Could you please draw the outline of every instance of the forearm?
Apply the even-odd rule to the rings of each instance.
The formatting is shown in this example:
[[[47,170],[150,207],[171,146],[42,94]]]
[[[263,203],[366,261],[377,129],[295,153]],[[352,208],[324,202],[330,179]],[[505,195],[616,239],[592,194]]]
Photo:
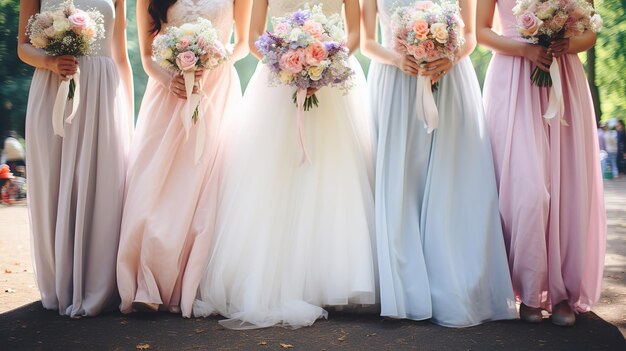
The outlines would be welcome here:
[[[236,42],[233,48],[233,53],[231,57],[231,62],[235,62],[242,59],[246,57],[250,51],[249,46],[248,48],[248,43],[244,41],[240,41]]]
[[[161,67],[155,62],[153,61],[151,57],[142,56],[142,66],[147,75],[152,79],[153,79],[162,85],[166,88],[169,88],[169,85],[174,74],[168,71]]]
[[[478,42],[481,45],[497,53],[512,56],[524,56],[525,50],[529,43],[520,42],[497,34],[490,28],[478,28],[476,37]]]
[[[591,31],[587,31],[579,36],[569,38],[569,48],[567,52],[571,54],[577,54],[581,52],[586,51],[592,48],[595,44],[597,38],[597,34]]]
[[[354,31],[353,33],[349,33],[349,34],[346,41],[346,46],[349,50],[349,54],[352,55],[356,49],[357,50],[359,48],[359,44],[360,38],[358,31]]]
[[[22,43],[18,45],[18,56],[21,61],[33,67],[37,68],[46,69],[50,70],[52,63],[52,57],[46,54],[43,50],[35,48],[29,43]]]
[[[457,53],[456,58],[456,62],[458,62],[470,55],[475,50],[476,46],[476,36],[472,33],[466,33],[465,36],[465,42]]]
[[[373,60],[383,64],[392,65],[397,65],[397,62],[400,57],[400,54],[394,51],[384,47],[378,43],[375,39],[366,38],[362,44],[362,51],[364,55]]]

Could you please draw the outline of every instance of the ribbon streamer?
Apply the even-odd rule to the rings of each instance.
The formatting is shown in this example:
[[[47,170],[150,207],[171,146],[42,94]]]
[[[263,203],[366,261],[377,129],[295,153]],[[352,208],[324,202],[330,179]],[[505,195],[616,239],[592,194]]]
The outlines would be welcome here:
[[[70,81],[74,79],[75,87],[74,96],[72,100],[72,109],[70,114],[66,121],[66,122],[71,123],[77,111],[80,100],[80,88],[79,84],[80,78],[80,70],[78,69],[75,75],[73,75],[68,81],[61,81],[58,89],[53,108],[52,115],[52,122],[54,134],[64,138],[64,133],[63,120],[70,87]]]
[[[560,73],[560,68],[557,60],[554,58],[550,66],[550,75],[553,83],[550,89],[549,98],[549,103],[546,111],[544,115],[544,118],[549,120],[558,116],[562,124],[567,125],[563,118],[564,112],[564,102],[563,95],[561,78]]]
[[[416,99],[416,103],[420,101],[422,102],[423,114],[418,113],[418,120],[423,121],[428,133],[432,133],[438,126],[438,110],[434,98],[432,90],[432,83],[430,77],[420,75],[417,80]]]
[[[182,118],[182,123],[184,128],[185,134],[185,141],[187,141],[189,137],[190,130],[192,125],[192,117],[195,109],[199,103],[199,99],[194,98],[194,96],[199,94],[192,94],[195,81],[195,70],[183,72],[185,87],[186,95],[187,97],[183,111]],[[197,99],[197,105],[195,103]]]
[[[301,146],[303,154],[301,164],[308,161],[310,164],[310,161],[306,147],[305,141],[304,130],[304,104],[306,99],[307,89],[298,89],[296,95],[297,117],[297,125],[299,136]]]

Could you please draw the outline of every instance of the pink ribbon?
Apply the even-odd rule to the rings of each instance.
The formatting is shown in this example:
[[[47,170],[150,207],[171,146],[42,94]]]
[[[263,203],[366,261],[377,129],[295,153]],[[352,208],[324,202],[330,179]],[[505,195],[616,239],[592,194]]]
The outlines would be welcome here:
[[[310,160],[308,154],[305,143],[304,128],[304,104],[306,99],[307,91],[306,89],[298,89],[296,95],[297,117],[297,124],[299,135],[300,142],[303,153],[303,158],[302,156],[301,164],[308,161],[310,164]]]

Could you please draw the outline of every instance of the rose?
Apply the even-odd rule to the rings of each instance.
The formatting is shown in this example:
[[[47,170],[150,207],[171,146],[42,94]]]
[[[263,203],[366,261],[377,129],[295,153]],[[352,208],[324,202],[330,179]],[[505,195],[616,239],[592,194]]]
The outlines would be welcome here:
[[[569,17],[565,14],[563,13],[559,13],[553,18],[552,23],[552,27],[558,30],[560,30],[564,26],[568,18]]]
[[[311,20],[307,20],[304,24],[302,28],[305,32],[309,33],[312,37],[318,40],[321,40],[324,32],[323,28],[321,24]]]
[[[180,39],[179,43],[177,43],[176,48],[180,51],[186,50],[189,46],[190,44],[190,40],[188,37],[184,37]]]
[[[306,64],[315,66],[319,65],[321,61],[325,60],[328,56],[328,53],[324,46],[321,42],[314,42],[305,49],[305,54]]]
[[[70,23],[67,19],[67,18],[62,17],[64,18],[55,18],[53,25],[55,32],[60,33],[64,32],[70,29]]]
[[[281,68],[290,72],[294,74],[300,73],[302,71],[305,60],[305,55],[303,49],[298,49],[296,50],[291,50],[285,53],[280,59],[279,64]]]
[[[524,36],[533,36],[537,34],[540,27],[543,23],[541,20],[536,17],[533,13],[529,12],[525,12],[523,15],[518,18],[518,24],[520,28],[519,33]]]
[[[427,22],[423,20],[417,20],[413,25],[413,30],[416,34],[416,38],[420,40],[426,40],[429,32],[429,26]]]
[[[436,41],[443,44],[448,40],[448,36],[447,25],[443,23],[435,23],[431,25],[431,32]]]
[[[192,36],[195,32],[195,28],[194,24],[190,23],[185,23],[179,28],[182,35]]]
[[[602,28],[603,24],[603,20],[601,16],[598,14],[594,14],[590,19],[591,30],[594,32],[599,32]]]
[[[575,19],[580,19],[588,15],[586,10],[580,6],[576,6],[570,13],[570,16]]]
[[[53,22],[53,18],[47,13],[41,13],[37,18],[40,27],[44,29],[49,27],[52,26]]]
[[[546,20],[552,17],[556,9],[550,2],[546,2],[539,5],[536,14],[537,12],[537,17],[542,20]]]
[[[161,49],[160,55],[163,59],[168,60],[172,58],[173,56],[173,52],[171,48],[167,47],[162,50]]]
[[[408,48],[408,52],[412,55],[418,60],[422,60],[425,56],[426,58],[426,50],[423,45],[419,45],[417,46],[411,46]]]
[[[415,4],[415,8],[419,10],[427,10],[433,7],[433,5],[434,5],[432,1],[417,1]]]
[[[44,34],[49,38],[55,37],[57,33],[54,27],[52,26],[50,27],[49,27],[44,30]]]
[[[430,40],[427,40],[422,43],[422,44],[426,52],[430,52],[435,50],[435,46],[434,42]]]
[[[293,74],[287,71],[283,70],[282,69],[279,73],[279,77],[280,81],[284,84],[290,84],[293,79]]]
[[[67,18],[70,24],[72,29],[75,33],[79,34],[90,25],[91,21],[89,17],[85,12],[81,11],[78,11]]]
[[[179,54],[176,59],[176,63],[179,69],[183,71],[187,71],[194,70],[196,64],[198,60],[198,59],[195,54],[191,51],[186,51]]]
[[[324,71],[324,67],[322,66],[313,66],[308,68],[309,78],[310,76],[311,80],[316,81],[320,80]]]

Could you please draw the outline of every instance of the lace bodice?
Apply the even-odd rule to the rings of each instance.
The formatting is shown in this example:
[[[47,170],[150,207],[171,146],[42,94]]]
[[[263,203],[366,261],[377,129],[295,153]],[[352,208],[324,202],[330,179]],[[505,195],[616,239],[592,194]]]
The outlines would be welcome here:
[[[173,26],[179,26],[185,23],[196,21],[197,18],[202,17],[211,21],[213,25],[220,33],[220,40],[224,43],[228,43],[230,40],[233,22],[233,0],[178,0],[174,5],[169,8],[168,13],[168,20],[164,27]]]
[[[377,0],[378,15],[380,20],[382,45],[385,47],[393,48],[393,35],[392,31],[391,18],[394,12],[397,7],[409,5],[415,1],[413,0]],[[433,0],[433,2],[437,2],[437,0]]]
[[[313,5],[321,3],[323,6],[323,12],[328,15],[335,13],[341,14],[343,4],[343,0],[272,0],[268,0],[269,10],[270,17],[275,17],[282,16],[287,13],[293,12],[301,8],[306,4]]]
[[[104,38],[97,41],[94,47],[95,49],[94,56],[106,56],[110,57],[112,52],[113,32],[115,20],[115,0],[74,0],[74,5],[79,9],[87,11],[88,10],[97,10],[103,15],[104,21],[105,34]],[[40,11],[49,11],[56,10],[65,0],[41,0]]]

